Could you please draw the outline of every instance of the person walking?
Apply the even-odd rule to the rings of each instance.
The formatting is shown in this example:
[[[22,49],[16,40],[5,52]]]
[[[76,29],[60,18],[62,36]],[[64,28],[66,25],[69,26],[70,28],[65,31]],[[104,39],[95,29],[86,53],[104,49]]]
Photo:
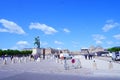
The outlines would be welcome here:
[[[43,49],[43,59],[45,59],[45,49]]]
[[[87,54],[84,55],[86,60],[87,60]]]

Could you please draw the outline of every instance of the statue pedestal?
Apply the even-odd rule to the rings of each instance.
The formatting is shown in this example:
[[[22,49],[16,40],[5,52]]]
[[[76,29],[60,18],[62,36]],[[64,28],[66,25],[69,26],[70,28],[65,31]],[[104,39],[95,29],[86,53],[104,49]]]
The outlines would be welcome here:
[[[33,48],[32,53],[32,54],[34,57],[34,59],[38,59],[36,58],[40,57],[41,53],[41,49],[39,48]]]

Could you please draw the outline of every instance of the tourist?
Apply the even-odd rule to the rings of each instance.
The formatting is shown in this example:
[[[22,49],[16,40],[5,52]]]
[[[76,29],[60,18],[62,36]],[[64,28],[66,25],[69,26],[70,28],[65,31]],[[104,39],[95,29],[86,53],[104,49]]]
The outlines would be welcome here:
[[[11,58],[11,62],[12,61],[13,57],[14,56],[9,57]]]
[[[94,56],[92,54],[88,54],[89,61],[90,60],[92,60],[92,56]]]
[[[86,60],[87,60],[87,54],[84,55]]]

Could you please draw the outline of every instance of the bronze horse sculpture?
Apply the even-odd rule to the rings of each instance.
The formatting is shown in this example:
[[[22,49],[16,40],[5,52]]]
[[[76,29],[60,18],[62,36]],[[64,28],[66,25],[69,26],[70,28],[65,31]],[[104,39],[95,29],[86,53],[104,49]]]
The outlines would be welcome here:
[[[37,48],[40,48],[40,40],[38,35],[35,39],[34,45],[37,45]]]

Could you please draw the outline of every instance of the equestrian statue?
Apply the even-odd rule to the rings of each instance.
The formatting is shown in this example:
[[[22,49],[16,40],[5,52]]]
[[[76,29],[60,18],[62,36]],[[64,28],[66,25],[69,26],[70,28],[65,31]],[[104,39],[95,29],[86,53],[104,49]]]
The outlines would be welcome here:
[[[40,49],[40,40],[38,35],[36,38],[35,36],[35,40],[34,45],[36,45],[38,49],[39,47]]]

